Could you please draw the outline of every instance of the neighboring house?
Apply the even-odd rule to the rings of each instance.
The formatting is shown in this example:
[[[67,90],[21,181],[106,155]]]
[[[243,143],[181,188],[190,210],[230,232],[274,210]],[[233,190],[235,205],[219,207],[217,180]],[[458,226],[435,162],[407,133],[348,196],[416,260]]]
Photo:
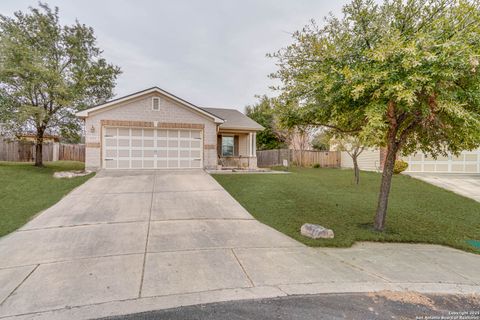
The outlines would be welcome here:
[[[462,151],[459,156],[447,155],[449,156],[440,156],[434,159],[422,153],[418,153],[401,158],[409,164],[406,172],[423,172],[456,173],[480,173],[480,149],[476,150],[470,151]],[[360,155],[358,159],[359,166],[361,170],[376,171],[380,171],[383,155],[380,149],[365,149]],[[341,167],[345,167],[349,168],[353,167],[353,163],[351,157],[345,152],[341,152]]]
[[[360,154],[357,159],[360,170],[373,171],[381,171],[381,158],[379,149],[365,148]],[[341,151],[341,167],[346,168],[353,168],[353,161],[350,155],[345,151]]]
[[[226,166],[256,168],[256,132],[263,130],[262,126],[236,110],[215,108],[202,108],[173,95],[157,87],[154,87],[101,104],[77,113],[85,122],[86,168],[95,170],[103,168],[110,169],[149,169],[178,168],[202,168],[215,169],[219,164]]]

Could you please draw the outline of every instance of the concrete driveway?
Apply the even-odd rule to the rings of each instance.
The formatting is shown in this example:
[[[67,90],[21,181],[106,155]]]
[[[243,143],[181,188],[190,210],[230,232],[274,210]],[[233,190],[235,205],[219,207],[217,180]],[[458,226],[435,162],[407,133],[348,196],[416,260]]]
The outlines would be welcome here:
[[[480,292],[480,256],[440,246],[363,243],[348,249],[315,249],[307,247],[255,220],[211,177],[203,171],[103,171],[16,232],[0,239],[0,318],[31,319],[87,319],[211,302],[276,297],[288,295],[333,292],[368,292],[382,290],[415,290],[425,292],[463,293]]]
[[[464,174],[432,173],[407,173],[416,178],[437,186],[454,192],[459,194],[473,199],[480,202],[480,174]]]

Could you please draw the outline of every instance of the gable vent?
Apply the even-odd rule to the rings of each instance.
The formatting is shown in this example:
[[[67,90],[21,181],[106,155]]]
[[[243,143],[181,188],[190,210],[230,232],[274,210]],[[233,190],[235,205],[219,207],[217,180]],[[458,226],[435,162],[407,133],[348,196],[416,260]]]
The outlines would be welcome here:
[[[160,109],[160,98],[158,97],[153,97],[152,100],[152,110],[157,111]]]

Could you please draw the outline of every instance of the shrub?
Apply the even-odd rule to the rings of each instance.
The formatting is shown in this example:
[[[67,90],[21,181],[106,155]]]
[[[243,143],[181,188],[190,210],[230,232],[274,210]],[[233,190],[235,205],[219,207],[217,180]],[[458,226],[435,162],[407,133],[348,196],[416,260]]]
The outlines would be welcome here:
[[[320,165],[321,164],[317,163],[313,165],[313,168],[320,168]]]
[[[396,160],[394,166],[394,174],[398,174],[404,171],[408,168],[408,163],[402,160]]]

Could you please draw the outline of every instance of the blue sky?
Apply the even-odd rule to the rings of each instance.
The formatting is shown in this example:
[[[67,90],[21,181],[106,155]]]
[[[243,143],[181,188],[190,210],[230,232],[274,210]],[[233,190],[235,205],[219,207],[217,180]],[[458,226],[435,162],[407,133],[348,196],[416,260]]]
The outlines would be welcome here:
[[[117,97],[153,86],[158,86],[198,105],[208,107],[225,107],[243,110],[245,105],[254,103],[256,94],[274,95],[268,88],[274,83],[267,75],[276,70],[274,60],[265,56],[291,43],[291,33],[302,28],[312,18],[320,22],[330,12],[338,16],[345,1],[311,0],[205,0],[199,1],[189,0],[164,1],[86,0],[78,1],[64,0],[60,1],[47,1],[49,6],[59,6],[62,23],[71,24],[75,19],[94,28],[98,43],[108,61],[120,66],[123,71],[115,91]],[[26,11],[29,6],[37,6],[37,0],[1,0],[0,5],[0,14],[11,15],[18,10]]]

